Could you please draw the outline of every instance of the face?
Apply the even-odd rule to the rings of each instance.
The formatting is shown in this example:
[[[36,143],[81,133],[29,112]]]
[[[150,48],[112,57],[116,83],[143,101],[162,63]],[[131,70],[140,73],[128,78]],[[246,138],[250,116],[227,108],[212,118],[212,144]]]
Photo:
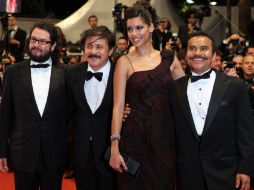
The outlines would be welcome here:
[[[15,17],[11,16],[12,17],[8,17],[8,23],[9,27],[15,27],[17,25],[17,21]]]
[[[187,50],[185,58],[189,66],[192,71],[198,74],[201,74],[210,69],[213,58],[212,42],[208,37],[204,36],[198,36],[191,38],[188,42]]]
[[[91,27],[92,28],[97,27],[97,18],[95,17],[91,17],[89,20],[89,24]]]
[[[244,75],[252,76],[253,79],[254,73],[254,56],[250,55],[248,55],[244,57],[244,60],[242,66],[243,71]]]
[[[253,55],[254,57],[254,47],[249,47],[247,51],[248,56],[249,55]]]
[[[119,51],[123,52],[127,49],[128,45],[128,42],[124,39],[119,39],[117,43],[117,47],[119,50]]]
[[[190,23],[194,25],[197,23],[197,17],[196,19],[195,14],[191,14],[189,18],[188,19],[188,23]]]
[[[93,37],[88,37],[85,42],[84,49],[84,58],[88,63],[94,71],[96,71],[100,69],[107,63],[108,59],[108,58],[112,53],[113,49],[110,50],[108,44],[107,40],[98,36],[91,36]]]
[[[160,25],[162,29],[168,29],[169,23],[167,19],[163,19],[160,21]]]
[[[42,62],[46,61],[50,58],[51,54],[55,47],[55,44],[52,45],[50,41],[50,35],[46,30],[38,29],[40,28],[36,28],[32,31],[29,44],[29,55],[31,59],[32,60],[38,62]]]
[[[243,60],[243,56],[239,55],[235,56],[234,56],[232,60],[232,61],[234,64],[236,68],[238,68],[242,66]]]
[[[213,59],[211,67],[217,70],[221,70],[222,68],[221,56],[220,55],[216,55],[214,61]]]
[[[152,24],[149,26],[147,25],[141,17],[136,17],[127,20],[127,31],[128,37],[131,42],[135,47],[139,47],[146,44],[150,42],[150,33],[152,33],[154,28]]]

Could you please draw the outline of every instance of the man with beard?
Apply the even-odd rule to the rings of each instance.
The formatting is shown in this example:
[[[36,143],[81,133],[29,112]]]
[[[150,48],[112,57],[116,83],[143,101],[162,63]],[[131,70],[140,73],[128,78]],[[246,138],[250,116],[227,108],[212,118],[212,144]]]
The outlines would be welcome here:
[[[85,62],[73,65],[68,74],[68,80],[70,83],[70,87],[73,105],[73,124],[75,137],[74,140],[74,170],[76,181],[76,186],[77,190],[112,190],[114,185],[113,178],[113,171],[104,159],[104,155],[110,144],[109,138],[110,136],[111,120],[113,104],[113,75],[114,69],[113,65],[109,60],[109,56],[112,54],[115,43],[115,36],[106,26],[100,26],[86,30],[83,34],[81,41],[84,51]]]
[[[175,118],[177,163],[178,185],[178,190],[187,190],[191,189],[200,190],[226,190],[233,189],[250,190],[250,176],[254,176],[254,164],[253,160],[254,156],[254,124],[247,92],[244,82],[236,78],[230,77],[218,71],[211,69],[211,64],[215,54],[215,49],[213,39],[207,34],[202,32],[198,32],[190,35],[187,45],[187,52],[185,57],[191,71],[191,76],[186,76],[176,80],[172,93],[173,114]]]
[[[67,121],[69,113],[69,100],[66,86],[65,69],[64,65],[58,63],[60,53],[56,27],[46,22],[41,22],[34,25],[29,36],[27,48],[31,59],[7,67],[4,76],[4,84],[2,100],[0,110],[0,171],[7,172],[10,166],[14,172],[15,186],[16,190],[35,190],[39,189],[48,190],[61,190],[62,175],[65,166],[67,147]]]

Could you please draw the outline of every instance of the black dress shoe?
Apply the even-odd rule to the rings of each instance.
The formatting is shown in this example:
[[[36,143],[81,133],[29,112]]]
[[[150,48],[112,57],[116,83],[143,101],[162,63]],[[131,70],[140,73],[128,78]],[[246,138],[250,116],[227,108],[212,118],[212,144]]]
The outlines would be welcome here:
[[[65,179],[70,179],[74,178],[74,171],[71,170],[71,172],[70,170],[64,178]]]

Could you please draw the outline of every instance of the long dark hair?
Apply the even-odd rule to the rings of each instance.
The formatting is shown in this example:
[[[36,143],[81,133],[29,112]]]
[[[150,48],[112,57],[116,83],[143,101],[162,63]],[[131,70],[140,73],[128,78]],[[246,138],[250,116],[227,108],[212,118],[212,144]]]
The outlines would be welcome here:
[[[30,32],[28,40],[28,43],[29,45],[29,40],[34,29],[37,28],[47,31],[50,35],[50,40],[52,45],[53,44],[55,43],[56,45],[54,49],[51,53],[52,64],[58,64],[60,59],[60,51],[61,45],[59,41],[59,38],[57,28],[51,23],[47,21],[40,21],[42,22],[35,23]],[[28,47],[28,45],[27,44],[27,49]]]

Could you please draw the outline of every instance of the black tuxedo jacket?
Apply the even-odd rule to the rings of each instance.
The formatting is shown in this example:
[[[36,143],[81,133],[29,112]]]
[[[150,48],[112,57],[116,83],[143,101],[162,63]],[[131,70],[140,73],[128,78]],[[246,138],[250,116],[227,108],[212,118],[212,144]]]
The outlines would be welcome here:
[[[15,57],[16,61],[17,62],[22,61],[24,59],[24,55],[23,55],[25,47],[26,38],[27,34],[23,29],[18,28],[14,36],[14,39],[18,40],[20,43],[20,45],[17,45],[9,44],[9,36],[11,31],[8,31],[7,34],[5,41],[6,45],[6,51],[10,53]]]
[[[83,169],[87,167],[87,163],[91,156],[90,154],[91,144],[94,161],[96,167],[100,172],[105,174],[109,174],[109,170],[106,169],[108,166],[104,159],[104,155],[108,146],[110,145],[110,140],[109,140],[111,128],[111,124],[113,101],[113,76],[114,68],[111,62],[111,66],[107,85],[104,97],[101,104],[94,114],[91,111],[89,105],[85,96],[84,87],[88,64],[87,62],[83,62],[75,65],[71,68],[68,74],[68,80],[70,83],[70,89],[72,94],[73,116],[75,132],[74,153],[75,167],[78,169]]]
[[[58,171],[64,168],[66,159],[67,147],[67,121],[69,112],[69,108],[66,77],[66,68],[62,65],[52,65],[50,84],[47,101],[42,118],[37,107],[32,87],[31,77],[30,62],[25,60],[24,62],[20,62],[7,67],[4,78],[4,87],[0,111],[0,158],[8,157],[9,162],[14,169],[30,172],[34,171],[37,165],[39,152],[42,150],[43,160],[47,170]],[[7,148],[8,143],[9,141],[9,152]]]
[[[254,175],[254,125],[252,115],[250,109],[250,105],[245,85],[241,80],[230,78],[221,73],[216,72],[216,78],[212,93],[204,128],[201,138],[198,136],[191,113],[187,95],[188,76],[184,77],[176,81],[172,91],[172,99],[173,111],[176,127],[176,140],[177,162],[178,186],[180,190],[186,190],[193,189],[204,190],[206,185],[209,190],[224,190],[235,189],[235,181],[236,173],[240,173],[250,175]]]

